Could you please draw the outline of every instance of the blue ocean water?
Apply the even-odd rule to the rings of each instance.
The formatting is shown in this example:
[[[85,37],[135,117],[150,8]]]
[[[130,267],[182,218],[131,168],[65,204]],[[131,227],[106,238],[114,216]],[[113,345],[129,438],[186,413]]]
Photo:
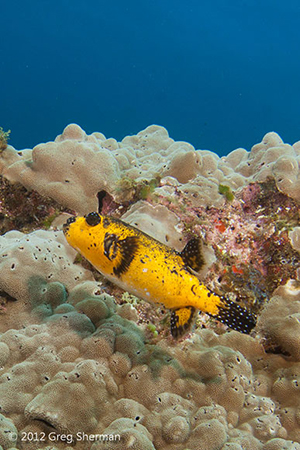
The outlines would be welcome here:
[[[12,0],[1,5],[0,72],[0,127],[12,130],[10,143],[19,149],[54,139],[68,123],[76,122],[88,132],[100,131],[119,140],[129,134],[134,134],[153,123],[165,126],[173,139],[190,141],[196,148],[209,149],[223,155],[240,146],[248,149],[269,131],[277,131],[286,142],[292,143],[300,139],[300,57],[300,5],[298,1],[260,0],[126,0],[105,1],[99,0],[36,0],[24,1]]]

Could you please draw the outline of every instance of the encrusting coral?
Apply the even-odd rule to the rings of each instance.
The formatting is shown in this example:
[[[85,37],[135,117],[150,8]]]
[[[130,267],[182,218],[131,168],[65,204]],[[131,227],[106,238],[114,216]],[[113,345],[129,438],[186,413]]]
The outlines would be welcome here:
[[[0,238],[0,445],[4,449],[79,449],[186,450],[300,450],[299,396],[300,376],[299,330],[300,208],[296,197],[298,174],[294,166],[298,160],[299,144],[287,145],[274,133],[270,133],[249,152],[239,148],[223,159],[208,151],[195,151],[190,144],[174,142],[162,127],[152,126],[135,136],[125,137],[121,143],[97,133],[87,136],[78,125],[71,125],[53,142],[18,152],[9,145],[0,155],[2,175],[52,198],[81,213],[97,210],[99,192],[105,212],[120,217],[180,251],[187,239],[195,235],[203,238],[207,265],[201,277],[208,286],[258,313],[257,327],[251,336],[228,330],[202,315],[192,333],[175,343],[167,333],[169,317],[161,308],[146,307],[143,301],[127,302],[128,298],[90,269],[66,243],[57,221],[50,230],[9,231]],[[128,191],[120,191],[121,182],[127,183]],[[157,333],[149,331],[154,324]]]

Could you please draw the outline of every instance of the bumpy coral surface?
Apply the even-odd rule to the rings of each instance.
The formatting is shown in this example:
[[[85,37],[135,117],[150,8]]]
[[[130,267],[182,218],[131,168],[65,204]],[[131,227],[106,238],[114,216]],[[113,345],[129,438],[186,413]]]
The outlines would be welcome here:
[[[34,189],[44,195],[50,196],[62,204],[83,214],[97,209],[97,193],[102,190],[106,191],[121,203],[132,198],[136,191],[145,193],[145,183],[170,176],[180,183],[180,191],[191,197],[195,206],[200,205],[218,206],[224,202],[219,186],[225,185],[235,190],[254,181],[262,182],[271,177],[275,180],[278,190],[297,200],[300,187],[298,162],[300,157],[300,142],[296,143],[292,146],[284,143],[276,133],[268,133],[260,144],[255,145],[249,153],[244,149],[236,149],[226,157],[219,158],[216,154],[206,150],[195,150],[193,146],[185,142],[174,142],[163,127],[152,125],[134,136],[128,136],[118,143],[114,138],[106,139],[102,133],[94,133],[88,136],[78,125],[73,124],[66,127],[63,133],[52,142],[37,145],[33,150],[29,149],[18,151],[9,145],[0,155],[0,169],[3,175],[10,180],[19,182],[29,189]]]
[[[3,214],[16,229],[6,232],[0,239],[0,449],[62,449],[97,450],[103,448],[141,450],[300,450],[300,351],[300,237],[300,212],[298,189],[298,163],[300,144],[285,145],[277,134],[269,133],[249,152],[240,148],[222,158],[208,151],[196,151],[190,144],[172,141],[164,127],[153,126],[120,142],[96,132],[88,136],[78,125],[69,125],[55,141],[20,151],[8,146],[0,155],[1,174],[7,179],[2,184],[6,194],[1,202]],[[30,209],[40,201],[47,227],[61,208],[70,208],[81,214],[98,209],[98,199],[104,212],[119,217],[178,250],[182,249],[188,239],[196,235],[202,238],[206,264],[199,277],[213,290],[242,304],[258,314],[257,326],[251,336],[231,331],[202,314],[191,333],[176,342],[170,337],[168,312],[123,293],[107,282],[67,245],[60,228],[66,216],[54,221],[51,229],[41,230],[38,220],[16,222],[12,216],[17,207],[12,201],[16,187],[18,194],[29,199]],[[61,204],[52,208],[49,196]]]

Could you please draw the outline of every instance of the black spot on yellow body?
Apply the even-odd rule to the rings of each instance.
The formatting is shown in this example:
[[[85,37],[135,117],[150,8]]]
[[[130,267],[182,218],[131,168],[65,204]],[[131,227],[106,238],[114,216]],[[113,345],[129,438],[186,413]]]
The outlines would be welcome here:
[[[106,228],[110,225],[110,222],[108,218],[106,216],[103,221],[103,227]]]

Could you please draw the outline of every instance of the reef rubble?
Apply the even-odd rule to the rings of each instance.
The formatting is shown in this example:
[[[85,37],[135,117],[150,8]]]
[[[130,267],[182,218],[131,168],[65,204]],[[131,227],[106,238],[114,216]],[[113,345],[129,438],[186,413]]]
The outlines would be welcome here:
[[[207,150],[195,150],[189,143],[173,141],[163,127],[153,125],[134,136],[127,136],[120,143],[99,133],[86,134],[78,125],[71,124],[52,142],[36,145],[34,149],[16,150],[9,144],[0,153],[1,194],[0,203],[0,316],[0,450],[72,449],[193,450],[300,450],[300,230],[299,175],[300,143],[285,144],[275,132],[269,133],[249,151],[240,148],[221,158]],[[168,312],[120,291],[105,280],[67,244],[60,228],[70,213],[85,214],[99,208],[108,214],[118,217],[180,251],[188,239],[196,235],[202,239],[206,264],[199,276],[213,290],[250,309],[258,316],[257,326],[251,335],[243,335],[211,320],[207,315],[200,315],[193,329],[187,336],[175,341],[169,334],[170,316]]]

